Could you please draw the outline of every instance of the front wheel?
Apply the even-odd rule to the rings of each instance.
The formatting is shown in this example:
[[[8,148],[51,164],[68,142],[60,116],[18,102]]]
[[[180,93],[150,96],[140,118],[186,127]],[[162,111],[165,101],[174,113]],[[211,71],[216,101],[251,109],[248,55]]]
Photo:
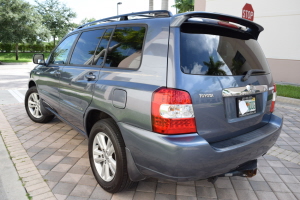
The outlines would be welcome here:
[[[32,87],[30,87],[26,93],[25,98],[25,105],[26,111],[31,120],[38,123],[46,123],[50,121],[54,118],[54,115],[50,115],[46,116],[42,114],[40,106],[40,98],[36,87],[34,86]]]
[[[119,192],[131,186],[133,182],[129,179],[127,169],[127,163],[126,159],[125,146],[123,139],[119,130],[113,119],[104,119],[95,123],[91,131],[90,135],[88,149],[89,147],[89,157],[92,170],[97,181],[102,188],[111,193]]]

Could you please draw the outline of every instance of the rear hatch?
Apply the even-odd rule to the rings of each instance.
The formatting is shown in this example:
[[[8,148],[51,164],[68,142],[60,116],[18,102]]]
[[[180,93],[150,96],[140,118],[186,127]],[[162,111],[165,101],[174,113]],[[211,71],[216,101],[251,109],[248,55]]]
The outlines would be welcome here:
[[[180,35],[180,71],[177,63],[176,88],[188,91],[191,95],[198,134],[204,138],[209,142],[216,142],[237,136],[254,130],[267,124],[270,117],[270,107],[272,99],[273,80],[265,57],[257,41],[257,37],[259,33],[251,33],[247,27],[234,24],[227,21],[223,21],[208,19],[197,18],[186,20],[180,27],[180,31],[176,32]]]

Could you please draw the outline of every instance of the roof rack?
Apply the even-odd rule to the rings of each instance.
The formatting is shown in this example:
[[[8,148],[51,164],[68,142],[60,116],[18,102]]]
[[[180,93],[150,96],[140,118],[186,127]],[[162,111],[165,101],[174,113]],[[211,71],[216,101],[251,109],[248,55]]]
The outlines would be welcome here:
[[[136,19],[155,18],[160,18],[169,17],[173,16],[172,13],[166,10],[153,10],[151,11],[136,12],[132,13],[124,14],[111,17],[97,20],[92,22],[87,23],[82,25],[77,28],[78,29],[82,28],[89,25],[93,25],[96,23],[103,23],[119,21],[130,20],[129,17],[132,17]]]

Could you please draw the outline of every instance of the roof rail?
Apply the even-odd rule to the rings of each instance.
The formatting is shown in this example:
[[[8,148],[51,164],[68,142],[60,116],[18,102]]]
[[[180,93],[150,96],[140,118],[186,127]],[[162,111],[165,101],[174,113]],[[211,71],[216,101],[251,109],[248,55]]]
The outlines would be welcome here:
[[[171,23],[170,27],[179,27],[186,21],[190,18],[197,17],[201,18],[205,18],[221,20],[227,21],[239,24],[244,26],[248,28],[247,32],[248,32],[256,39],[257,39],[260,33],[260,32],[264,30],[264,28],[258,24],[257,24],[253,22],[239,17],[223,14],[218,13],[200,12],[187,12],[189,13],[184,13],[172,16]]]
[[[173,16],[172,13],[166,10],[154,10],[150,11],[136,12],[125,14],[119,15],[107,18],[101,19],[91,22],[84,24],[78,27],[77,29],[83,28],[83,27],[97,23],[101,23],[118,21],[129,20],[128,17],[130,16],[135,17],[135,16],[143,18],[156,18],[169,17]]]

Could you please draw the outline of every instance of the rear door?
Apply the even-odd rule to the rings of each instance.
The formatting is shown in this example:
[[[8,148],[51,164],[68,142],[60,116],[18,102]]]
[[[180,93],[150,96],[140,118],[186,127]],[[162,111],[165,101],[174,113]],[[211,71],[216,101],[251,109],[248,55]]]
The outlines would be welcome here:
[[[272,90],[273,83],[269,68],[263,53],[257,41],[246,33],[228,26],[224,27],[213,24],[211,25],[207,22],[196,26],[189,24],[183,24],[180,33],[180,67],[176,81],[176,87],[188,91],[192,98],[193,105],[198,133],[209,142],[214,142],[223,140],[237,136],[254,130],[265,125],[269,119]],[[250,74],[249,78],[245,78],[246,73]]]
[[[94,85],[97,82],[100,71],[100,67],[104,58],[106,48],[111,34],[114,28],[108,28],[106,29],[102,29],[86,31],[81,34],[75,46],[68,65],[63,68],[61,73],[60,92],[61,102],[60,100],[60,105],[63,112],[61,112],[61,116],[80,129],[84,131],[83,124],[83,116],[93,97]]]
[[[39,76],[39,79],[37,80],[38,90],[39,88],[39,93],[42,99],[43,99],[54,108],[56,112],[58,112],[60,107],[59,106],[60,97],[59,94],[59,85],[60,77],[62,70],[62,68],[66,65],[68,56],[71,49],[78,35],[79,34],[74,34],[70,36],[69,36],[62,41],[53,52],[50,57],[46,66],[40,67],[38,71],[36,72]]]

